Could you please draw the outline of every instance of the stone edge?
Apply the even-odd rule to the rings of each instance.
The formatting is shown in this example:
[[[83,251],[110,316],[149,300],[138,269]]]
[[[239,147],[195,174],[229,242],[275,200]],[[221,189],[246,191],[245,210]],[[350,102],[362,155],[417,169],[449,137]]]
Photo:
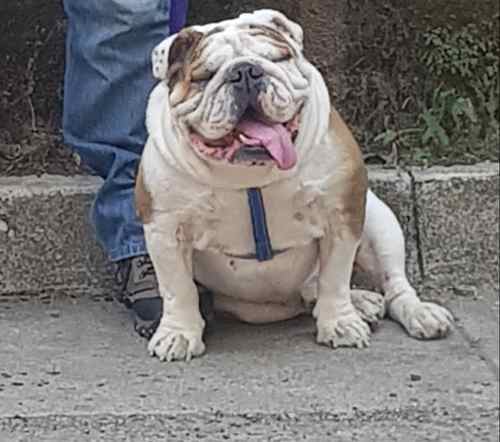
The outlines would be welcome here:
[[[435,166],[427,169],[413,168],[408,170],[398,169],[388,169],[372,166],[368,167],[370,182],[380,185],[387,183],[391,184],[399,182],[403,187],[407,187],[409,181],[411,188],[411,204],[416,207],[418,196],[414,194],[416,182],[442,181],[456,179],[479,180],[499,178],[499,163],[481,163],[473,166],[453,166],[447,167]],[[66,196],[88,194],[95,194],[101,182],[100,178],[92,176],[76,176],[68,177],[49,175],[43,175],[39,177],[34,176],[18,177],[0,177],[0,199],[7,199],[19,197],[35,197],[42,194],[47,196],[57,194]],[[100,293],[99,287],[57,287],[56,291],[64,293],[67,289],[73,293],[100,295],[109,294],[109,284],[105,284]],[[415,245],[410,243],[409,249],[417,248],[416,253],[411,253],[413,259],[423,252],[420,247],[417,236]],[[27,294],[19,293],[0,293],[0,299],[17,295],[21,297]],[[416,276],[414,283],[425,286],[425,281],[418,280],[420,275]],[[409,228],[413,229],[417,224],[417,219],[411,219]],[[418,269],[418,263],[412,263],[412,266]],[[415,242],[411,238],[408,242]],[[434,280],[433,284],[440,283]]]

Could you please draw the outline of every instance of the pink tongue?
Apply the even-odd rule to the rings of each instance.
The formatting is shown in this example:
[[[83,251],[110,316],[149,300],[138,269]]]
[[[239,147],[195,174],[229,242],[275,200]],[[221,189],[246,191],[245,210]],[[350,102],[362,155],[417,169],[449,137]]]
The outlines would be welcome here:
[[[281,124],[268,125],[256,120],[244,118],[237,127],[243,134],[252,139],[250,144],[261,145],[267,149],[269,153],[277,163],[279,168],[285,170],[292,168],[297,163],[297,155],[289,131]]]

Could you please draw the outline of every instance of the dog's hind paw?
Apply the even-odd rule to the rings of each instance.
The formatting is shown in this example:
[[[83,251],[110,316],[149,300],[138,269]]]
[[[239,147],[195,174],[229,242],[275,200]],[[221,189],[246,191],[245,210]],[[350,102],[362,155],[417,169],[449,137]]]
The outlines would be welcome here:
[[[385,309],[385,301],[383,296],[378,293],[366,290],[352,289],[351,292],[351,301],[354,307],[363,320],[367,322],[371,327],[375,327],[378,323],[378,321],[384,318],[386,312]]]
[[[414,306],[412,311],[408,313],[409,319],[406,328],[410,336],[420,339],[435,339],[445,337],[450,332],[454,320],[452,314],[445,308],[437,304],[429,302],[420,302],[418,305]]]

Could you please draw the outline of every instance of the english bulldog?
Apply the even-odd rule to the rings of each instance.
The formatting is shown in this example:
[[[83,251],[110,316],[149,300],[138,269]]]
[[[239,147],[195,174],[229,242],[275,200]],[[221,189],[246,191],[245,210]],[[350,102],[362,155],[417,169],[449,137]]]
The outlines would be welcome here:
[[[401,324],[412,337],[426,339],[444,337],[450,329],[453,317],[443,306],[421,301],[406,277],[403,233],[392,211],[368,189],[367,174],[359,148],[345,123],[330,103],[328,90],[318,70],[303,55],[303,29],[276,10],[262,10],[218,23],[188,28],[162,42],[152,51],[153,73],[160,81],[150,95],[145,122],[149,133],[136,180],[136,206],[143,222],[147,247],[156,271],[163,304],[162,320],[148,345],[149,352],[164,361],[187,360],[205,353],[203,335],[205,324],[199,309],[199,295],[195,281],[213,291],[215,310],[252,323],[276,322],[311,312],[317,324],[316,342],[332,347],[368,347],[372,323],[385,314]],[[354,264],[367,272],[384,297],[374,292],[351,290],[351,277]]]

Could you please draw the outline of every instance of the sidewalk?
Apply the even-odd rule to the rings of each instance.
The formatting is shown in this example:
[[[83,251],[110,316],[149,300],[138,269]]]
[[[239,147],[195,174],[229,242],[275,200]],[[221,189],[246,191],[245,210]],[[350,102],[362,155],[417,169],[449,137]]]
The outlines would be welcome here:
[[[449,306],[458,318],[458,328],[446,340],[422,342],[411,339],[394,323],[385,320],[373,336],[371,347],[365,350],[331,350],[313,343],[313,322],[307,318],[266,326],[250,326],[238,323],[217,323],[207,338],[208,350],[204,356],[189,363],[162,363],[146,354],[145,341],[133,335],[130,321],[122,306],[101,298],[58,301],[48,304],[31,302],[0,303],[0,442],[167,441],[282,441],[341,442],[354,441],[455,442],[498,441],[498,293],[490,289],[476,299],[454,299]]]

